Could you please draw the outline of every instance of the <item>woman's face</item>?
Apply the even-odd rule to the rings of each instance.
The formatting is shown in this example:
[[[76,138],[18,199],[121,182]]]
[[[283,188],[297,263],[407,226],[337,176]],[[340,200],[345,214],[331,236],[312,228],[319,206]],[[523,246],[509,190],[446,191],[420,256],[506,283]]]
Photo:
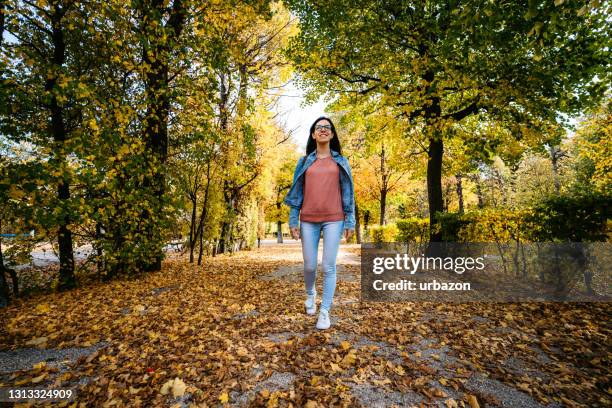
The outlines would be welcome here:
[[[331,129],[331,124],[328,120],[322,119],[315,124],[314,132],[312,137],[319,143],[323,143],[328,142],[333,138],[333,133]]]

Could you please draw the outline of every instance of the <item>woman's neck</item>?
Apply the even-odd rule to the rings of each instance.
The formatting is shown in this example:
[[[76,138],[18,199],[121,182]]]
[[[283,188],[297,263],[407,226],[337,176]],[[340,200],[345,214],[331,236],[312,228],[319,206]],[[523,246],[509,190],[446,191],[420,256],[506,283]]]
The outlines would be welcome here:
[[[316,154],[318,156],[326,156],[331,155],[330,147],[330,143],[320,144],[317,143]]]

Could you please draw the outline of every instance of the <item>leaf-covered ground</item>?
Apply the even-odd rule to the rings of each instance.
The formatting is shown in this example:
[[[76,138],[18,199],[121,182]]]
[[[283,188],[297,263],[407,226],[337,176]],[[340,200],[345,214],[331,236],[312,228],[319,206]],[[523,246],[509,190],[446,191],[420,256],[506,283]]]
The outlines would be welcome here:
[[[303,313],[304,292],[299,244],[267,245],[254,251],[207,259],[203,269],[191,266],[184,257],[166,260],[163,271],[143,278],[92,285],[66,293],[34,297],[2,311],[0,319],[0,386],[73,386],[79,390],[74,406],[186,407],[191,406],[299,406],[316,407],[339,406],[511,406],[611,406],[609,303],[571,304],[554,303],[504,304],[360,303],[359,246],[343,245],[339,256],[338,283],[331,312],[332,328],[322,331],[315,329],[316,317]],[[319,272],[318,291],[323,291]]]

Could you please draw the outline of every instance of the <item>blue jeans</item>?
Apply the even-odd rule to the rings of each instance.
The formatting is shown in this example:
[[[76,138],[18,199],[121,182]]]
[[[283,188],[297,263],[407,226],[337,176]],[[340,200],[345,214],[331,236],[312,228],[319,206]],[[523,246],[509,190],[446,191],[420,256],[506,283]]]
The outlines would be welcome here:
[[[315,285],[316,279],[318,247],[321,231],[323,231],[323,256],[322,260],[323,278],[323,294],[320,309],[330,310],[336,285],[336,260],[340,242],[343,233],[344,221],[332,221],[328,222],[300,222],[300,232],[303,252],[304,264],[304,277],[306,293],[312,296],[315,292]]]

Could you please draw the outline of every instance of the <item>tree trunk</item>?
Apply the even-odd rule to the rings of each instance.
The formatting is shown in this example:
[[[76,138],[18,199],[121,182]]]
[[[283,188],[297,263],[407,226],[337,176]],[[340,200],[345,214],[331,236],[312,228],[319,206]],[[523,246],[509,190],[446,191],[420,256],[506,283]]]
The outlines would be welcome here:
[[[441,135],[436,133],[429,140],[427,175],[428,202],[430,226],[430,242],[441,242],[441,231],[436,231],[435,226],[437,222],[437,212],[443,212],[443,204],[441,180],[442,172],[443,142]]]
[[[196,243],[195,242],[196,221],[197,203],[197,195],[195,194],[191,197],[192,209],[191,218],[190,231],[189,240],[190,254],[190,258],[189,262],[192,263],[194,262],[194,251]]]
[[[553,172],[554,184],[555,193],[558,195],[560,192],[559,167],[558,169],[559,164],[558,162],[561,155],[561,149],[552,147],[550,149],[551,160]]]
[[[282,221],[278,220],[280,221],[277,221],[277,243],[283,243],[282,228]]]
[[[65,162],[65,143],[67,139],[63,107],[58,103],[57,94],[52,91],[56,88],[57,76],[49,76],[45,84],[45,90],[51,94],[51,99],[48,106],[51,118],[50,125],[50,131],[56,144],[53,160],[61,174],[57,189],[57,196],[64,214],[59,220],[58,233],[59,255],[60,264],[58,289],[65,290],[76,287],[76,279],[74,273],[74,263],[72,234],[68,227],[71,221],[68,211],[68,203],[70,199],[69,177],[63,169],[68,167]],[[61,20],[64,12],[56,5],[52,17],[52,29],[51,38],[53,46],[53,52],[52,63],[56,72],[60,72],[66,58],[64,36],[61,25]]]
[[[386,203],[387,192],[386,189],[382,189],[380,193],[381,193],[380,202],[380,218],[379,222],[381,226],[385,225],[385,221]]]
[[[146,67],[144,78],[147,107],[144,132],[145,146],[150,156],[151,174],[145,178],[147,187],[151,189],[151,204],[152,212],[147,214],[148,224],[146,228],[147,245],[160,240],[156,226],[157,218],[163,211],[166,179],[165,169],[168,153],[168,120],[170,108],[170,97],[168,73],[169,69],[169,55],[174,47],[174,42],[178,39],[183,28],[186,17],[186,9],[181,0],[174,0],[165,28],[166,36],[159,38],[159,27],[163,25],[163,17],[167,10],[167,6],[163,0],[153,0],[149,2],[144,2],[140,5],[142,14],[141,29],[146,42],[142,50],[143,61]],[[143,268],[146,271],[161,271],[161,262],[163,258],[163,245],[154,244],[150,260]]]
[[[197,231],[195,236],[194,241],[197,241],[199,235],[200,247],[198,258],[198,265],[201,265],[202,256],[203,248],[203,241],[204,227],[207,220],[208,208],[208,202],[210,187],[210,183],[211,175],[210,171],[211,163],[209,160],[207,163],[207,178],[204,196],[204,200],[202,205],[202,209],[200,217]]]
[[[10,296],[8,283],[6,280],[5,272],[4,269],[4,265],[0,266],[0,308],[7,307],[10,302]]]
[[[121,254],[121,249],[125,240],[124,235],[121,224],[111,224],[108,228],[112,228],[112,233],[113,245],[112,254]],[[109,270],[106,276],[105,275],[105,280],[108,280],[124,272],[126,267],[125,260],[123,256],[119,256],[114,262],[110,268],[107,267]]]
[[[456,187],[456,193],[457,191],[459,209],[458,210],[459,214],[463,214],[464,212],[463,190],[462,185],[462,175],[457,173],[456,178],[457,182]]]
[[[226,253],[229,243],[229,239],[227,238],[229,227],[229,223],[226,219],[224,222],[223,220],[219,241],[218,246],[217,253]]]
[[[451,195],[450,193],[451,191],[451,185],[449,181],[447,179],[447,183],[445,184],[443,202],[444,202],[443,209],[444,207],[444,212],[448,212],[449,211]]]
[[[203,231],[199,236],[199,248],[198,261],[197,265],[200,266],[202,262],[204,246],[203,235]]]
[[[7,269],[4,265],[2,247],[2,239],[0,235],[0,308],[5,307],[10,303],[10,293],[8,283],[6,279],[5,273],[9,273]],[[2,233],[1,222],[0,218],[0,234]],[[0,7],[0,11],[2,10]]]
[[[476,184],[476,191],[478,202],[478,208],[483,210],[484,206],[484,200],[481,182],[479,176],[477,175],[476,174],[474,180]]]
[[[359,208],[356,200],[355,203],[355,219],[356,223],[355,227],[356,241],[359,244],[361,244],[361,240],[360,221],[360,217]]]
[[[103,257],[103,253],[102,246],[100,245],[102,238],[102,224],[98,221],[96,224],[95,235],[95,239],[98,245],[96,245],[96,253],[97,257],[96,261],[96,265],[98,277],[100,277],[105,268]]]

